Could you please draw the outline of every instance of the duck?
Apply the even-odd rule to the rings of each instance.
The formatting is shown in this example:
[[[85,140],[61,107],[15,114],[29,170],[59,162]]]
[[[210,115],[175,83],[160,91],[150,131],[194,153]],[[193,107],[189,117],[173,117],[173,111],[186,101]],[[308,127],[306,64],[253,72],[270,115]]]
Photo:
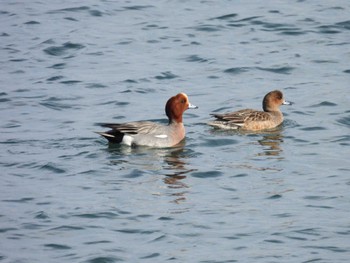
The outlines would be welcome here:
[[[100,123],[101,127],[109,128],[110,130],[103,132],[96,132],[108,140],[109,143],[118,144],[122,144],[134,147],[137,146],[145,146],[159,148],[164,148],[176,146],[178,144],[185,138],[185,128],[183,122],[183,113],[188,109],[196,109],[198,107],[190,103],[187,95],[181,92],[176,95],[169,98],[165,106],[165,112],[168,118],[168,125],[164,125],[150,121],[138,121],[122,123]]]
[[[250,131],[258,131],[271,129],[275,128],[280,125],[283,121],[283,115],[280,109],[280,105],[290,105],[293,103],[285,100],[283,94],[280,90],[273,90],[266,94],[263,99],[262,103],[263,111],[256,110],[252,109],[244,109],[232,112],[220,114],[210,114],[216,119],[207,123],[209,125],[216,128],[225,129],[239,130]]]

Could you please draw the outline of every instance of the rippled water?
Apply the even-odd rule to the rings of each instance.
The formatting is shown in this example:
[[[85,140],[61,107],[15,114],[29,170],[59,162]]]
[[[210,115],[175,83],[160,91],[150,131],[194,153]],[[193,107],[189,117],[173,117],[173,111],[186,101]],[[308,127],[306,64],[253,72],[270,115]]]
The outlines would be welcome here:
[[[350,257],[350,181],[349,177],[350,113],[349,107],[350,3],[344,0],[326,1],[111,1],[4,1],[0,3],[1,38],[0,59],[0,105],[1,109],[0,144],[1,185],[0,198],[0,262],[236,262],[348,262]],[[167,99],[180,91],[188,93],[190,100],[200,109],[186,112],[184,118],[187,129],[187,140],[174,149],[130,149],[126,147],[112,146],[92,132],[99,129],[94,123],[149,119],[165,122],[164,105]],[[287,99],[296,103],[291,106],[283,106],[285,121],[283,126],[269,133],[241,133],[215,130],[205,124],[211,112],[224,112],[245,107],[260,108],[262,97],[272,89],[281,89]]]

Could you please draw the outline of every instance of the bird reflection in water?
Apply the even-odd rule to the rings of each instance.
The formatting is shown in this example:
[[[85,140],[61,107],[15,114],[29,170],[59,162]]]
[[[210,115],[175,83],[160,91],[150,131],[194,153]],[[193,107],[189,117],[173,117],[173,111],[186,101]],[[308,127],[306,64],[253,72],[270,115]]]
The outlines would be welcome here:
[[[162,168],[167,171],[163,180],[169,189],[176,189],[179,190],[171,194],[176,198],[172,201],[175,203],[180,203],[186,200],[186,196],[187,190],[184,190],[190,187],[183,181],[187,176],[186,175],[196,169],[187,169],[186,167],[187,163],[185,162],[186,158],[186,151],[184,148],[184,143],[181,143],[175,148],[168,151],[168,154],[164,155],[165,167]]]
[[[137,171],[141,171],[145,174],[153,173],[157,174],[156,178],[160,178],[157,176],[163,176],[162,180],[168,190],[161,193],[157,193],[157,195],[167,195],[175,198],[170,202],[178,204],[183,203],[186,199],[186,194],[189,187],[184,181],[189,173],[196,169],[188,169],[186,160],[193,153],[192,150],[184,148],[186,142],[182,141],[177,146],[170,148],[128,147],[111,145],[108,149],[109,152],[113,154],[111,163],[120,167],[120,170],[130,170],[130,168]],[[140,173],[135,174],[135,173],[125,175],[128,177],[138,177]],[[182,209],[174,211],[175,213],[186,212]],[[160,188],[164,190],[164,186]]]
[[[284,158],[282,154],[283,150],[281,146],[283,142],[284,137],[281,131],[281,127],[276,127],[278,128],[272,130],[261,132],[257,132],[246,134],[244,135],[249,135],[254,136],[254,138],[258,137],[259,138],[252,143],[249,144],[259,145],[263,147],[254,147],[259,151],[256,153],[254,153],[254,157],[252,159],[256,161],[252,162],[249,162],[249,164],[241,164],[235,167],[242,168],[246,168],[260,171],[264,171],[268,170],[272,171],[279,172],[283,170],[282,168],[278,166],[278,162],[269,162],[268,159],[283,160]],[[264,164],[264,166],[257,166],[256,157],[261,157],[262,162],[257,162],[260,164]]]
[[[280,145],[283,141],[283,135],[279,132],[281,131],[275,131],[273,132],[264,134],[262,138],[263,139],[258,140],[258,142],[262,147],[263,145],[263,152],[258,154],[258,156],[280,156],[281,152],[283,151]]]

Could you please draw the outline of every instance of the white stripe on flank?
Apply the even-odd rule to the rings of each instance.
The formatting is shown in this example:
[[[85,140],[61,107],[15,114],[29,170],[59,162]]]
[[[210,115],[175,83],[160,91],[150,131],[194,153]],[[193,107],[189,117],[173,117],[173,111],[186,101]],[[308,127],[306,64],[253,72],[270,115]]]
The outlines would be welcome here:
[[[167,135],[163,134],[161,135],[155,135],[156,138],[159,138],[164,139],[168,137]]]

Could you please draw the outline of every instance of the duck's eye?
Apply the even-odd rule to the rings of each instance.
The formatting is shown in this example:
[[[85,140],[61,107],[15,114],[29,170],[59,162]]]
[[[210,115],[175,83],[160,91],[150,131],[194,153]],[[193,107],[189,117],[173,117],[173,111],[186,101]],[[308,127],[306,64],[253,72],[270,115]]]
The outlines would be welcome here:
[[[187,100],[183,99],[181,101],[182,104],[186,103],[186,101]]]

